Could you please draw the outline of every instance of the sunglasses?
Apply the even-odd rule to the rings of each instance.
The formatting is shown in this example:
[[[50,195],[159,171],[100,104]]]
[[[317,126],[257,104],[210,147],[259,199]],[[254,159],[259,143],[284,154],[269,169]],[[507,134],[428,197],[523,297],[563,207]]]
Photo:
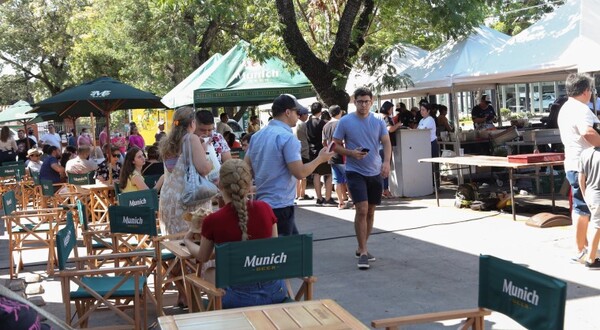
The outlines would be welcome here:
[[[119,158],[121,155],[119,154],[112,154],[113,157]]]

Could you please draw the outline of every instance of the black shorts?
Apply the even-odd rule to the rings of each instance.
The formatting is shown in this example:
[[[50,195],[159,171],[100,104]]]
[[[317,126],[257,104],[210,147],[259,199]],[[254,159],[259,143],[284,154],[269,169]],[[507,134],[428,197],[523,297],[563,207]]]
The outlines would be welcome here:
[[[357,203],[367,201],[369,205],[380,205],[383,189],[381,175],[369,176],[364,176],[356,172],[348,171],[346,173],[348,189],[352,197],[352,202]]]
[[[313,174],[324,175],[330,175],[332,174],[331,170],[331,166],[326,162],[325,163],[321,163],[321,164],[317,166],[313,172]]]

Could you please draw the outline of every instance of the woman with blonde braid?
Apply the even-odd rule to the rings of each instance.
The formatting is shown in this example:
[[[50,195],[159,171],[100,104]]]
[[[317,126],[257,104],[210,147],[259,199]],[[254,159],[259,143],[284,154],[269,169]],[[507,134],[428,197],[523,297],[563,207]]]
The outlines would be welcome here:
[[[277,220],[271,208],[267,203],[260,201],[248,200],[248,194],[252,186],[252,178],[250,169],[244,161],[237,159],[226,160],[220,169],[219,185],[225,204],[221,209],[207,216],[203,221],[200,247],[193,242],[191,231],[186,235],[185,242],[191,254],[204,263],[208,263],[213,253],[215,244],[235,241],[239,241],[277,237]],[[223,308],[232,308],[277,303],[282,303],[286,296],[285,286],[282,280],[232,286],[225,288],[226,293],[223,297]],[[208,273],[205,279],[215,282],[213,277]]]

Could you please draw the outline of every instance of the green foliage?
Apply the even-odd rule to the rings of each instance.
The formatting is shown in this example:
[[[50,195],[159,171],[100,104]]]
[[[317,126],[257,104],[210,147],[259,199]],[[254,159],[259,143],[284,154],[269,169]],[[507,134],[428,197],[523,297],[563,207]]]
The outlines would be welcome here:
[[[548,0],[525,0],[521,1],[504,1],[494,2],[493,14],[495,21],[491,26],[495,29],[511,36],[519,33],[540,19],[545,14],[551,12],[557,7],[563,4],[566,1]]]

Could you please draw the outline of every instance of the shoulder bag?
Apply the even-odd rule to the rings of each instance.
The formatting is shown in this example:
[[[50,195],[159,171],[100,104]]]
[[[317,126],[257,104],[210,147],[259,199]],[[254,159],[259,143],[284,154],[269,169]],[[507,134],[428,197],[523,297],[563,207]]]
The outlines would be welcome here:
[[[185,185],[182,196],[182,205],[187,206],[194,205],[210,199],[219,193],[216,185],[203,176],[198,173],[193,163],[192,150],[189,134],[184,139],[183,153],[185,164]]]

